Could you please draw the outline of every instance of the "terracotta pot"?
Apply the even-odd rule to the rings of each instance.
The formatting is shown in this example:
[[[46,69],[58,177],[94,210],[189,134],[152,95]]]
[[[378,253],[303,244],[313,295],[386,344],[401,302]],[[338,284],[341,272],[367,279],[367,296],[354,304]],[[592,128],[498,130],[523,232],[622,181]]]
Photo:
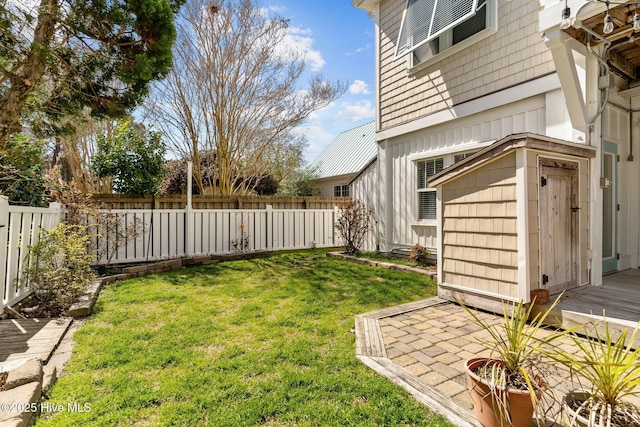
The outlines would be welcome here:
[[[476,375],[474,371],[479,367],[486,364],[501,364],[502,362],[496,359],[480,358],[474,358],[466,361],[465,364],[468,384],[474,403],[474,413],[479,422],[485,427],[505,427],[509,426],[518,427],[530,427],[533,418],[534,406],[529,391],[510,389],[507,390],[507,403],[506,412],[502,407],[502,401],[504,396],[502,391],[492,391],[490,387],[485,380]],[[512,421],[510,424],[509,417]]]

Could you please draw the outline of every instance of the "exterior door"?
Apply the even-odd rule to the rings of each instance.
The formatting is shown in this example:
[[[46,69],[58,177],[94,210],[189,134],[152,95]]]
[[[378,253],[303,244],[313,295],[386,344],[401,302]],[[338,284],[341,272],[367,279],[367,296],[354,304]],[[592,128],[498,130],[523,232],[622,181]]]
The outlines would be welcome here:
[[[540,172],[541,180],[539,188],[540,204],[540,230],[541,288],[549,290],[551,295],[578,285],[577,275],[578,269],[578,228],[577,179],[577,164],[546,159],[540,159]]]
[[[603,274],[618,270],[617,260],[618,249],[617,234],[618,205],[617,188],[617,145],[605,142],[603,153],[603,176],[606,180],[607,184],[603,189],[603,204],[602,208],[603,216],[602,253],[602,264]]]

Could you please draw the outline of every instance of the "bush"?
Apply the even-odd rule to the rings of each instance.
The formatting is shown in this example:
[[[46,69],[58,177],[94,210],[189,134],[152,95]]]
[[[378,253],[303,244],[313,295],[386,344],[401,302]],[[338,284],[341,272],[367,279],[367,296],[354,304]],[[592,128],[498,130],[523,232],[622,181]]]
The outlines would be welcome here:
[[[56,317],[64,313],[88,287],[92,283],[94,276],[91,266],[94,257],[88,253],[88,238],[86,227],[61,223],[52,230],[41,230],[38,243],[30,247],[25,263],[24,274],[22,278],[33,291],[33,297],[39,304],[36,314],[40,316]]]
[[[428,258],[430,254],[429,250],[425,247],[417,243],[410,247],[410,253],[408,259],[411,262],[413,262],[420,266],[426,266],[432,264]]]
[[[371,228],[372,223],[371,218],[371,214],[360,200],[351,200],[340,210],[340,214],[335,226],[338,233],[345,245],[345,253],[350,255],[359,251],[363,244],[366,234]]]

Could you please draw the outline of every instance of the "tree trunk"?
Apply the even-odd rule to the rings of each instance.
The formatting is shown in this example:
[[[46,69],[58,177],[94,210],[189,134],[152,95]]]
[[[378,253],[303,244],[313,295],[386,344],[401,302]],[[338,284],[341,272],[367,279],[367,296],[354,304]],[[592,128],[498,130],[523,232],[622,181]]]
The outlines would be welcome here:
[[[55,26],[60,7],[59,0],[41,0],[37,24],[34,33],[33,42],[24,64],[18,71],[10,76],[10,86],[5,94],[0,100],[0,149],[5,148],[10,135],[20,131],[20,119],[28,97],[40,81],[46,68],[48,51],[55,32]]]

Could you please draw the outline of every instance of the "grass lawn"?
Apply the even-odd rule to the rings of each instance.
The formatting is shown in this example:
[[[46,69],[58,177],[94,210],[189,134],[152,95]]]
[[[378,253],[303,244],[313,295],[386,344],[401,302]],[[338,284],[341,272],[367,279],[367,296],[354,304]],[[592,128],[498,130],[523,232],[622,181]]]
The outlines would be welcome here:
[[[451,426],[444,419],[431,414],[404,391],[365,366],[355,358],[354,315],[372,310],[435,295],[436,285],[424,276],[375,268],[325,256],[325,251],[318,250],[274,255],[261,259],[228,262],[118,282],[104,287],[95,309],[95,313],[74,336],[77,344],[63,375],[54,387],[49,404],[88,404],[91,411],[48,413],[38,420],[37,426],[150,426],[154,425],[267,426]]]

